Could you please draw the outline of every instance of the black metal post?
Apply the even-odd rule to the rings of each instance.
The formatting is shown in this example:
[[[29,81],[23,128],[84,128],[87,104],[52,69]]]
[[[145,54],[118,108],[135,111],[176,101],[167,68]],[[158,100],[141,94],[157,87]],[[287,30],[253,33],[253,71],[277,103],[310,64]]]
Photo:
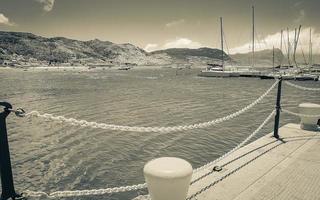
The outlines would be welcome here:
[[[0,114],[0,169],[1,181],[2,189],[1,200],[16,199],[21,198],[21,196],[15,193],[13,178],[12,172],[10,156],[8,140],[7,134],[6,123],[6,118],[10,113],[12,108],[11,104],[10,104],[6,102],[0,102],[0,106],[5,106],[4,110]]]
[[[278,139],[279,139],[278,129],[279,129],[280,112],[281,110],[281,95],[282,81],[282,77],[279,78],[279,79],[277,95],[276,104],[276,111],[274,127],[274,137]]]

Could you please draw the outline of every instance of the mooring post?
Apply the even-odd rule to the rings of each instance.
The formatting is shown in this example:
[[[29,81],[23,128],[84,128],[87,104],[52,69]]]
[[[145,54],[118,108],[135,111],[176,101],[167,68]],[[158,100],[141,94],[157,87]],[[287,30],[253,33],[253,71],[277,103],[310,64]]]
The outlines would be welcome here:
[[[190,163],[182,159],[173,157],[163,157],[159,158],[149,161],[144,167],[144,174],[146,181],[149,193],[152,200],[184,200],[186,199],[193,171],[192,167]]]
[[[282,78],[280,75],[278,86],[277,96],[276,103],[276,111],[274,127],[274,137],[278,139],[279,139],[279,135],[278,133],[280,117],[281,105],[281,94],[282,82]]]
[[[0,102],[0,106],[4,106],[4,110],[0,113],[0,169],[1,181],[2,189],[1,200],[16,199],[22,199],[20,195],[19,195],[15,192],[13,178],[11,164],[9,147],[7,134],[6,123],[6,117],[11,113],[10,109],[12,109],[12,105],[10,103],[4,102]]]
[[[300,128],[304,130],[315,131],[316,131],[320,130],[319,128],[320,124],[320,117],[316,115],[320,113],[320,104],[308,103],[302,103],[300,104],[299,105],[299,113],[303,115],[315,115],[315,116],[314,117],[310,116],[300,116],[301,121],[300,122]]]

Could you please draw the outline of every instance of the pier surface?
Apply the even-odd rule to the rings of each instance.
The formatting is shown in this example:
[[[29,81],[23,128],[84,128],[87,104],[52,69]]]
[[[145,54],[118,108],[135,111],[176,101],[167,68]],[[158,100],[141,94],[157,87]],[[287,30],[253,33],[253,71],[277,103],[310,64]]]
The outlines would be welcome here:
[[[224,166],[220,172],[213,171],[210,169],[192,174],[194,179],[202,176],[206,173],[211,173],[190,186],[188,197],[198,192],[198,194],[192,199],[205,200],[265,200],[269,199],[278,200],[320,200],[320,132],[316,132],[301,130],[299,124],[287,124],[279,129],[279,134],[282,140],[277,140],[273,138],[271,133],[249,144],[217,163],[220,166]]]

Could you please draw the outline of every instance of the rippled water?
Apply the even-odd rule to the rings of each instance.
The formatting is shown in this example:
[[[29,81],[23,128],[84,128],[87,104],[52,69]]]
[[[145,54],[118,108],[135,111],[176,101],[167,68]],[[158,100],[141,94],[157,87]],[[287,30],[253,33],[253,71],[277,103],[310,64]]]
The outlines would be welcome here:
[[[237,118],[219,125],[206,129],[164,134],[109,131],[71,126],[64,124],[48,122],[41,119],[23,119],[10,115],[8,119],[8,125],[10,145],[16,187],[19,192],[26,189],[50,192],[58,190],[87,189],[103,188],[140,183],[144,181],[142,170],[145,163],[151,159],[163,156],[178,156],[191,162],[194,168],[198,167],[216,158],[236,145],[260,125],[260,124],[275,107],[275,89],[266,99],[251,110]],[[68,72],[0,70],[0,98],[9,101],[16,107],[22,107],[29,111],[33,110],[93,121],[126,125],[149,126],[168,126],[181,125],[208,121],[231,113],[250,103],[258,97],[273,84],[273,80],[264,80],[245,78],[233,78],[229,79],[213,78],[202,78],[197,76],[197,70],[180,70],[176,76],[176,69],[135,69],[128,71],[110,70],[80,73],[76,72]],[[320,103],[319,93],[302,91],[283,85],[282,105],[293,111],[297,111],[296,106],[302,102]],[[137,196],[138,192],[121,193],[102,197],[106,199],[130,199]],[[280,123],[298,122],[297,118],[282,114]],[[309,87],[320,87],[319,82],[295,82]],[[272,131],[273,123],[269,123],[258,136]],[[101,199],[101,197],[91,197],[82,199]]]

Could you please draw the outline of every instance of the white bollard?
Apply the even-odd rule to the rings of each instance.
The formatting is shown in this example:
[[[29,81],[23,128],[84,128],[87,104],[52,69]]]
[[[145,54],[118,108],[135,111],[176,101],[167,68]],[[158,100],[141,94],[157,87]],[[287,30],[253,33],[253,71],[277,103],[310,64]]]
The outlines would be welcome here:
[[[313,131],[319,130],[319,125],[317,124],[319,119],[319,117],[311,117],[301,116],[301,121],[300,125],[301,129]],[[300,114],[311,115],[319,115],[320,113],[320,106],[319,104],[307,103],[301,103],[303,104],[299,104],[299,112]]]
[[[155,159],[148,162],[144,167],[144,174],[150,196],[152,200],[184,200],[186,199],[193,171],[192,167],[190,163],[182,159],[173,157],[164,157]]]

